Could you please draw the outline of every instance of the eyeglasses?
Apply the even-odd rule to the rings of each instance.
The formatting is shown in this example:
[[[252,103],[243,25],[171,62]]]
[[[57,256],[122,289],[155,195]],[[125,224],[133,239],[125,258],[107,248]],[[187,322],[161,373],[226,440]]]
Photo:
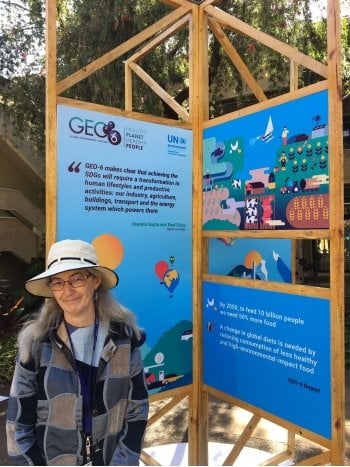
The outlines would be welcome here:
[[[87,280],[91,275],[91,274],[86,275],[78,274],[73,276],[69,279],[65,281],[61,279],[57,278],[55,278],[51,279],[48,283],[48,287],[53,291],[59,291],[63,290],[64,287],[67,282],[71,287],[76,288],[83,287],[85,284]]]

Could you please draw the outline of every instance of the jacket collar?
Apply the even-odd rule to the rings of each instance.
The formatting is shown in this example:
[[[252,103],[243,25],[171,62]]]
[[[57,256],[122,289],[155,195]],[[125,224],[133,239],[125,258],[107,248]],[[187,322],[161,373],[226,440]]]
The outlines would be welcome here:
[[[125,327],[123,323],[115,322],[116,323],[110,323],[109,335],[108,333],[101,355],[101,359],[107,362],[111,359],[117,350],[118,347],[113,338],[120,338],[125,335]],[[68,332],[64,320],[61,320],[58,325],[56,329],[53,330],[53,339],[58,346],[67,356],[73,363],[73,351],[71,345],[71,341],[69,337]]]

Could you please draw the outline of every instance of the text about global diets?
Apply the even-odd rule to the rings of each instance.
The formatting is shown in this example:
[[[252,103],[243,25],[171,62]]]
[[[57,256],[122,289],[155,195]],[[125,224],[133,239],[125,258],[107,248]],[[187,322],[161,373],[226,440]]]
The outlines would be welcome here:
[[[213,323],[208,322],[208,331],[219,331],[219,344],[235,352],[282,366],[291,370],[288,380],[290,384],[297,385],[316,393],[321,393],[321,388],[305,383],[302,377],[307,375],[314,376],[317,372],[319,363],[317,350],[299,339],[296,330],[306,325],[305,321],[301,316],[278,312],[250,306],[223,301],[219,301],[217,310],[221,319],[218,325],[219,329],[213,329]]]

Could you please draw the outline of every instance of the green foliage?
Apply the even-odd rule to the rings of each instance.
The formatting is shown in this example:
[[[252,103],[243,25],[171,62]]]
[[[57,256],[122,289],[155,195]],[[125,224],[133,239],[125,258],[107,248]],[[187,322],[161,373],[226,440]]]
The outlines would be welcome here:
[[[219,6],[231,15],[289,45],[295,47],[301,52],[323,61],[326,56],[326,32],[323,31],[322,41],[317,33],[317,25],[311,21],[310,0],[282,0],[275,2],[264,0],[253,2],[247,2],[243,0],[227,0]],[[289,91],[289,75],[290,65],[289,60],[280,54],[246,36],[230,31],[225,31],[227,35],[256,80],[264,82],[265,92],[271,97]],[[241,77],[225,53],[217,53],[216,39],[212,38],[213,53],[211,57],[210,69],[211,81],[211,91],[213,95],[220,95],[220,91],[224,87],[235,90],[238,96],[234,104],[235,108],[245,107],[249,103],[258,102],[247,89]],[[310,84],[320,79],[312,73],[301,69],[300,74],[300,85]],[[222,109],[222,99],[212,101],[212,116],[216,116]]]
[[[350,17],[346,18],[343,18],[342,23],[342,54],[343,58],[342,63],[343,91],[344,98],[350,96]]]
[[[12,378],[17,350],[17,335],[23,324],[30,319],[40,306],[44,299],[27,294],[23,286],[16,290],[12,290],[7,294],[0,294],[0,382],[5,383],[10,382]],[[25,280],[41,272],[44,268],[44,258],[41,256],[32,260],[26,271],[26,275]]]
[[[11,335],[0,338],[0,379],[1,383],[8,383],[11,381],[14,370],[16,356],[17,350],[17,343],[16,336]]]
[[[8,124],[12,125],[18,136],[28,135],[36,155],[42,158],[44,153],[44,124],[45,76],[43,48],[45,32],[44,28],[45,0],[2,0],[0,44],[0,103],[5,105]],[[126,41],[172,11],[171,7],[158,0],[95,0],[91,2],[76,0],[57,0],[58,13],[57,24],[57,73],[60,81]],[[271,35],[320,61],[326,62],[326,21],[311,22],[310,0],[281,0],[274,2],[267,0],[226,0],[218,5],[221,9],[254,27]],[[140,66],[178,102],[185,106],[188,98],[189,67],[188,58],[188,28],[186,27],[140,60]],[[255,101],[235,67],[214,36],[210,33],[209,56],[210,111],[213,117]],[[285,92],[289,85],[289,60],[250,38],[226,29],[225,32],[252,73],[256,80],[263,80],[269,97]],[[63,96],[119,108],[124,108],[124,61],[144,45],[140,44],[130,51],[65,92]],[[138,78],[133,76],[133,102],[135,111],[173,118],[178,118],[174,112]],[[344,75],[344,94],[348,95],[350,86],[349,21],[344,19],[343,23]],[[319,79],[315,74],[300,67],[300,87],[312,83]],[[230,108],[225,105],[225,99],[235,91],[236,97]]]
[[[41,67],[42,57],[42,45],[44,41],[44,27],[43,4],[43,0],[27,0],[23,1],[3,0],[1,3],[0,26],[0,75],[6,78],[10,78],[19,73],[34,73],[39,71]]]
[[[5,123],[11,126],[13,131],[22,141],[26,138],[31,141],[35,156],[43,157],[44,145],[43,137],[44,119],[44,80],[41,76],[41,71],[43,67],[44,21],[43,9],[44,5],[42,0],[27,0],[23,1],[3,0],[0,4],[1,8],[0,17],[0,102],[4,107]]]
[[[65,12],[59,16],[58,40],[58,73],[61,78],[65,77],[106,53],[148,27],[172,10],[157,0],[142,2],[138,1],[134,2],[96,0],[92,6],[86,2],[74,2],[74,7],[69,13]],[[136,48],[66,92],[65,96],[93,102],[109,106],[123,108],[124,104],[124,65],[123,61],[135,52]],[[175,40],[169,40],[166,46],[162,45],[156,48],[153,53],[144,58],[141,63],[146,72],[164,87],[176,98],[176,88],[183,88],[187,70],[184,63],[187,52],[183,45],[187,40],[187,34],[182,32],[177,35]],[[164,115],[164,104],[141,82],[135,77],[134,82],[134,110],[141,112],[149,112],[160,115]],[[77,43],[77,47],[70,46]]]
[[[35,74],[27,73],[23,75],[14,76],[10,79],[4,80],[2,84],[0,79],[0,98],[2,102],[5,115],[5,124],[11,126],[13,135],[18,137],[20,141],[26,140],[29,141],[32,148],[34,157],[43,157],[45,145],[44,135],[45,119],[45,79],[39,74]]]
[[[0,340],[6,339],[8,336],[17,334],[20,328],[37,310],[41,304],[43,299],[31,295],[25,291],[23,284],[14,289],[9,289],[8,293],[2,292],[0,295]],[[33,258],[29,266],[26,268],[24,280],[25,281],[44,270],[44,260],[43,255],[37,258]]]

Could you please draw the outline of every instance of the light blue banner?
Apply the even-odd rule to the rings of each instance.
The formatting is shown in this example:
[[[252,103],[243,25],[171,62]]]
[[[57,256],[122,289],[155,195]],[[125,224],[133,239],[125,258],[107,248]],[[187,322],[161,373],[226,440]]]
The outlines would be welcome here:
[[[69,238],[81,238],[93,243],[97,250],[100,262],[116,271],[120,279],[119,285],[113,292],[120,302],[136,313],[139,323],[146,331],[147,341],[143,348],[146,375],[150,391],[158,391],[191,382],[192,358],[192,132],[188,130],[150,123],[78,108],[60,105],[58,109],[58,239]]]
[[[331,388],[330,365],[330,313],[329,300],[213,283],[204,282],[203,301],[204,383],[258,408],[327,438],[331,440]]]

